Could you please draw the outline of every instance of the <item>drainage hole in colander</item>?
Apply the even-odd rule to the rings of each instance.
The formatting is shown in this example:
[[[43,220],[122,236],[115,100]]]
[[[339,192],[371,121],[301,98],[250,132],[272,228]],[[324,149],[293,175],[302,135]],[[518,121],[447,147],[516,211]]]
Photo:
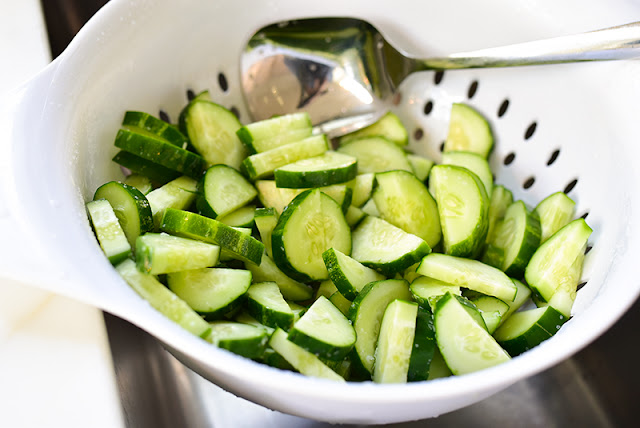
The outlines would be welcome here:
[[[585,249],[584,253],[585,255],[589,253],[593,247],[591,246],[587,246]]]
[[[531,176],[523,183],[523,187],[524,189],[528,189],[532,187],[535,182],[535,177]]]
[[[433,103],[430,99],[425,105],[423,110],[425,115],[429,115],[431,112],[433,108]]]
[[[434,76],[434,82],[436,85],[440,84],[443,79],[444,75],[444,71],[437,71]]]
[[[585,282],[581,282],[579,285],[578,283],[577,290],[579,290],[587,284],[587,281],[583,281]]]
[[[524,135],[524,139],[527,140],[532,137],[535,131],[537,126],[537,122],[534,122],[530,124],[526,131]]]
[[[218,75],[218,83],[220,87],[220,88],[223,92],[227,92],[229,88],[228,82],[226,77],[224,73],[220,72]]]
[[[194,91],[191,89],[187,89],[186,93],[187,99],[189,102],[193,100],[194,99],[196,95]]]
[[[470,99],[473,98],[473,97],[477,91],[478,87],[478,81],[476,80],[474,80],[469,87],[467,95],[469,100]]]
[[[576,185],[578,181],[579,180],[575,179],[568,183],[563,192],[566,194],[570,192]]]
[[[398,106],[400,103],[402,99],[402,93],[399,91],[393,96],[392,101],[393,105]]]
[[[547,162],[547,166],[549,166],[553,164],[556,160],[561,150],[557,149],[551,155],[548,161]]]
[[[441,141],[443,142],[441,143],[439,148],[440,152],[443,152],[444,151],[445,141]]]
[[[511,152],[512,153],[507,154],[504,159],[503,161],[504,165],[509,165],[514,161],[515,157],[515,153]]]
[[[507,99],[505,99],[501,104],[498,110],[497,115],[500,118],[504,116],[508,108],[509,104],[509,100]]]
[[[580,218],[585,219],[586,219],[589,213],[588,211],[586,212],[580,216]]]
[[[417,141],[421,140],[424,135],[424,132],[422,128],[417,128],[414,132],[414,139]]]
[[[161,109],[159,111],[159,118],[164,121],[168,123],[171,123],[170,118],[167,112]]]
[[[236,117],[239,121],[240,119],[240,114],[239,110],[235,106],[231,106],[229,109]]]

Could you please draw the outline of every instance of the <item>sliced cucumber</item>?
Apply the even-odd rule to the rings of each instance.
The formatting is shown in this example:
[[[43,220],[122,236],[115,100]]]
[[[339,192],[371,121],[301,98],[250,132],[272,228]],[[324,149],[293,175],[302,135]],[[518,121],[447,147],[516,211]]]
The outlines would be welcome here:
[[[281,328],[288,331],[293,324],[294,318],[293,312],[285,300],[280,291],[278,285],[274,282],[264,282],[260,283],[256,283],[250,286],[247,292],[247,309],[249,314],[259,322],[267,326],[274,328]]]
[[[207,339],[214,345],[244,357],[254,359],[261,358],[263,354],[270,336],[264,329],[254,326],[237,322],[225,321],[216,321],[211,323],[211,332]]]
[[[243,302],[252,280],[252,274],[246,270],[221,268],[204,268],[171,273],[167,275],[168,286],[174,293],[186,302],[196,311],[209,319],[217,319],[239,307]]]
[[[272,252],[277,266],[290,277],[302,281],[328,279],[328,273],[322,258],[322,253],[330,248],[334,248],[346,254],[351,254],[351,231],[345,219],[340,206],[331,198],[318,189],[312,189],[302,193],[293,200],[284,211],[272,233]]]
[[[322,257],[329,274],[329,277],[340,293],[349,300],[353,300],[366,284],[375,281],[379,281],[385,279],[383,275],[367,267],[336,249],[330,248],[323,253]]]
[[[463,287],[502,299],[506,302],[513,302],[517,293],[517,289],[513,282],[508,276],[498,269],[475,260],[473,260],[436,253],[425,256],[417,270],[419,274],[431,277],[447,283]]]
[[[383,137],[367,137],[352,141],[338,148],[338,152],[357,158],[358,162],[358,171],[360,174],[365,173],[376,173],[399,169],[400,170],[412,171],[411,166],[404,151],[394,143]]]
[[[147,232],[152,231],[154,226],[151,207],[147,199],[137,188],[115,181],[111,181],[101,186],[96,191],[93,199],[96,200],[104,199],[108,201],[116,215],[120,224],[131,247],[134,248],[137,237]]]
[[[346,135],[340,138],[340,144],[343,145],[349,142],[360,138],[377,136],[386,138],[399,146],[404,146],[408,144],[408,132],[397,115],[392,112],[387,112],[383,117],[373,124],[359,130]]]
[[[476,153],[486,158],[492,150],[494,142],[494,137],[488,122],[484,116],[472,107],[468,105],[460,103],[453,103],[451,111],[448,135],[444,145],[444,151],[467,151]]]
[[[530,297],[532,296],[531,289],[521,282],[519,280],[513,279],[513,281],[517,289],[516,297],[513,302],[505,302],[509,307],[508,311],[503,315],[499,326],[503,323],[514,313],[527,302],[528,302]]]
[[[375,359],[372,380],[377,383],[406,383],[416,331],[416,322],[418,307],[416,303],[400,300],[393,300],[386,308],[382,319],[375,354]]]
[[[430,247],[434,247],[442,237],[438,209],[435,201],[423,183],[414,174],[404,171],[389,171],[375,175],[376,186],[372,196],[381,218],[409,233],[413,234],[423,239]]]
[[[141,128],[164,139],[173,144],[186,150],[188,143],[188,138],[174,126],[145,112],[133,111],[126,111],[122,124],[124,126],[129,126]]]
[[[413,154],[408,154],[407,157],[411,166],[412,170],[414,174],[420,181],[425,182],[429,175],[431,168],[434,166],[435,162],[431,159]]]
[[[334,283],[330,280],[325,280],[320,283],[316,291],[314,299],[318,299],[321,295],[329,299],[335,293],[339,292],[337,288]]]
[[[101,200],[90,201],[86,205],[90,220],[101,248],[111,263],[116,265],[128,257],[131,253],[131,247],[119,222],[113,209],[108,201],[101,199]]]
[[[174,145],[163,139],[145,131],[140,128],[128,127],[120,129],[116,137],[115,146],[146,160],[195,179],[199,179],[206,167],[206,160],[199,155]],[[135,172],[142,173],[140,170]]]
[[[163,215],[167,208],[182,209],[186,209],[191,206],[197,195],[197,182],[193,179],[187,176],[183,176],[173,180],[159,188],[155,189],[146,196],[149,202],[153,214],[155,227],[158,229]]]
[[[153,190],[153,184],[150,178],[136,173],[133,173],[125,178],[124,183],[128,185],[136,188],[142,193],[146,196],[149,192]]]
[[[360,174],[355,177],[355,182],[353,191],[353,195],[352,199],[351,204],[356,207],[361,207],[370,199],[374,184],[375,174],[371,173],[365,174]]]
[[[217,220],[229,226],[239,228],[247,228],[251,229],[255,223],[255,217],[256,205],[246,205],[232,212],[222,216],[218,216]]]
[[[366,202],[362,208],[362,211],[367,215],[380,218],[381,214],[378,209],[374,199],[373,198]]]
[[[431,366],[437,347],[435,337],[435,330],[433,316],[432,312],[424,307],[419,306],[417,312],[415,332],[407,376],[408,382],[429,380],[431,372]]]
[[[220,250],[219,246],[189,239],[182,238],[165,234],[148,233],[137,238],[136,245],[136,266],[141,271],[154,275],[215,266],[219,260]]]
[[[489,211],[489,223],[486,241],[488,243],[493,239],[495,232],[495,227],[498,222],[503,219],[507,209],[513,202],[512,192],[501,185],[494,185],[490,200]]]
[[[265,246],[265,250],[268,256],[272,258],[272,253],[271,236],[279,217],[277,211],[273,208],[257,208],[254,215],[254,220],[262,241]]]
[[[493,189],[493,175],[486,157],[480,155],[472,152],[458,151],[450,151],[442,154],[442,164],[447,164],[454,165],[466,168],[477,175],[484,185],[488,197],[491,198]]]
[[[509,360],[509,356],[485,329],[476,322],[456,296],[446,293],[437,303],[434,318],[437,344],[442,355],[452,373],[456,375],[460,375],[491,367]]]
[[[286,275],[280,270],[272,259],[265,253],[259,266],[254,263],[245,263],[245,267],[252,272],[254,282],[276,282],[283,296],[287,299],[295,301],[301,301],[306,300],[312,297],[313,293],[312,289],[308,286],[292,279]]]
[[[153,181],[162,184],[170,181],[180,176],[179,172],[148,160],[142,158],[126,151],[121,150],[114,156],[112,160],[133,173],[148,177]]]
[[[269,337],[275,330],[274,328],[265,325],[259,322],[244,310],[235,315],[234,320],[239,323],[246,324],[259,328],[266,332]]]
[[[248,177],[253,181],[257,179],[272,175],[276,169],[300,160],[322,155],[329,149],[329,143],[325,135],[314,136],[267,151],[249,156],[242,162],[242,166]]]
[[[556,192],[546,198],[537,205],[534,211],[539,215],[541,228],[541,243],[544,242],[556,232],[571,221],[575,212],[575,202],[563,192]]]
[[[277,187],[284,188],[306,188],[327,186],[347,182],[354,179],[357,174],[357,158],[332,151],[328,151],[322,155],[300,160],[275,169],[274,176]]]
[[[306,376],[324,378],[344,382],[343,378],[325,364],[316,356],[293,343],[287,339],[287,333],[281,329],[276,329],[269,342],[269,346],[275,350],[280,355],[299,372]]]
[[[491,296],[480,296],[469,300],[471,301],[480,312],[489,333],[492,334],[501,323],[510,308],[508,304],[498,298]]]
[[[443,235],[444,250],[449,255],[474,258],[478,256],[484,245],[488,228],[488,216],[489,202],[483,184],[477,176],[465,168],[451,165],[436,165],[431,169],[430,182],[434,187]]]
[[[347,210],[345,214],[345,219],[348,225],[352,228],[356,227],[367,215],[364,211],[351,205]]]
[[[296,323],[306,312],[308,308],[294,302],[286,301],[294,315],[294,323]]]
[[[251,262],[259,265],[264,251],[264,245],[253,237],[245,235],[239,231],[218,221],[190,212],[168,208],[165,212],[161,222],[161,230],[171,234],[187,238],[194,239],[218,245],[234,254],[238,259]]]
[[[488,244],[482,260],[486,263],[502,270],[508,275],[515,278],[522,278],[525,269],[530,259],[540,244],[540,238],[541,230],[538,215],[528,209],[522,201],[516,201],[508,207],[503,219],[497,224],[493,238]]]
[[[435,310],[435,306],[439,298],[448,293],[460,296],[461,292],[460,286],[441,281],[427,276],[419,276],[411,282],[410,289],[414,299],[421,305]]]
[[[429,368],[429,376],[428,380],[432,380],[440,378],[448,377],[452,375],[451,371],[448,367],[437,346],[434,352],[434,355]]]
[[[369,216],[364,219],[353,232],[353,246],[351,257],[364,265],[376,270],[386,276],[390,276],[402,271],[420,260],[431,251],[429,245],[419,237],[408,233],[379,218]]]
[[[130,260],[125,260],[115,268],[123,278],[142,298],[148,301],[151,306],[182,327],[197,336],[204,338],[208,336],[211,329],[208,323],[204,320],[186,303],[169,290],[152,275],[143,273],[137,269],[134,261]]]
[[[356,342],[356,333],[350,322],[339,309],[324,296],[320,296],[309,308],[305,313],[293,326],[288,335],[290,341],[321,358],[337,361],[344,359]]]
[[[238,256],[232,252],[226,249],[222,248],[220,254],[220,262],[227,262],[233,260],[237,260],[244,261],[240,258]],[[244,235],[250,237],[253,229],[249,228],[230,226],[231,228]],[[220,221],[225,219],[217,219]]]
[[[257,195],[256,189],[236,170],[226,165],[219,164],[208,168],[198,187],[201,194],[197,201],[197,209],[200,214],[209,217],[214,218],[228,214],[251,202]]]
[[[277,117],[252,123],[241,128],[237,132],[238,137],[250,149],[251,153],[260,153],[280,147],[287,144],[302,140],[311,136],[312,132],[312,123],[308,113],[296,113]]]
[[[258,191],[260,200],[265,207],[270,208],[274,208],[278,214],[281,214],[286,206],[298,195],[309,189],[297,189],[277,188],[274,180],[259,180],[254,183]],[[346,212],[351,203],[352,193],[351,182],[347,183],[318,188],[323,192],[335,200],[341,207],[343,212]]]
[[[567,320],[568,318],[550,306],[514,313],[494,334],[494,337],[503,348],[512,356],[516,356],[533,348],[554,335]]]
[[[329,297],[329,301],[333,304],[346,316],[348,316],[352,302],[345,297],[338,291],[336,291]]]
[[[191,101],[186,108],[182,117],[183,121],[181,128],[185,129],[191,143],[209,165],[224,164],[239,169],[248,152],[245,146],[238,138],[236,133],[242,126],[235,115],[230,111],[215,103],[201,99]]]
[[[411,301],[411,295],[407,282],[403,280],[389,279],[368,284],[359,294],[352,304],[349,315],[356,332],[355,354],[353,358],[354,362],[369,373],[373,373],[376,346],[383,316],[388,304],[397,299]]]

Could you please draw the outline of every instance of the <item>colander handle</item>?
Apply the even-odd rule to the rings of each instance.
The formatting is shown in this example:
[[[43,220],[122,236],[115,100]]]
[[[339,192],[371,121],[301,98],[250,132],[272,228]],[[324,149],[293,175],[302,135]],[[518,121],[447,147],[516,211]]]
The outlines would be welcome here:
[[[474,51],[457,53],[450,56],[416,60],[417,69],[451,69],[503,67],[593,61],[629,59],[640,57],[640,21],[627,24],[585,33],[523,43]]]

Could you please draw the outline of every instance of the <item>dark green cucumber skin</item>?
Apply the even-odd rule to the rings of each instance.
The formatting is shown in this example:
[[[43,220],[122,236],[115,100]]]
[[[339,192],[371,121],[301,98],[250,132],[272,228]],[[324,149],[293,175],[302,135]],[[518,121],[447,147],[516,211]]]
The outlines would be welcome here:
[[[429,380],[430,365],[434,355],[436,347],[435,331],[433,315],[427,303],[427,306],[419,305],[416,322],[414,345],[412,349],[407,377],[407,381],[411,382],[418,381]]]
[[[142,135],[130,130],[124,129],[120,129],[115,140],[115,146],[121,149],[134,154],[137,156],[188,176],[195,179],[199,179],[207,167],[207,163],[204,158],[199,155],[176,146],[160,138],[155,138],[146,135]]]
[[[215,310],[207,312],[201,311],[195,311],[199,314],[207,321],[213,321],[220,320],[224,319],[226,315],[234,313],[235,310],[239,309],[244,306],[247,300],[246,295],[242,295],[225,305]]]
[[[344,183],[349,181],[355,178],[357,174],[357,161],[345,171],[341,172],[331,171],[311,171],[299,173],[296,178],[292,179],[289,175],[291,173],[277,169],[273,172],[277,187],[286,188],[307,188],[320,187]],[[336,176],[340,177],[338,180]]]
[[[253,144],[254,139],[251,133],[247,128],[243,126],[235,132],[240,140],[247,148],[251,154],[256,154],[257,152]]]
[[[142,158],[126,151],[120,150],[112,159],[113,161],[135,173],[144,176],[161,185],[178,178],[181,174],[178,172],[158,164]]]
[[[559,312],[551,306],[547,306],[545,312],[541,317],[542,323],[536,322],[526,333],[512,339],[498,342],[499,344],[510,356],[515,357],[535,347],[544,341],[552,337],[568,319],[568,318]]]
[[[392,263],[361,262],[362,264],[375,270],[388,277],[393,277],[394,275],[403,271],[407,268],[419,262],[427,255],[431,253],[431,249],[427,243],[423,242],[413,252],[406,254]]]
[[[289,331],[292,326],[294,321],[294,317],[293,313],[287,314],[281,312],[273,311],[272,309],[264,307],[250,297],[248,297],[246,306],[247,308],[247,312],[260,323],[273,328],[281,328],[286,331]]]
[[[320,358],[323,358],[332,361],[341,361],[346,357],[353,348],[354,344],[348,347],[338,347],[336,346],[332,347],[330,351],[327,351],[327,344],[303,333],[298,330],[294,327],[289,331],[288,340],[292,342]]]
[[[504,272],[509,276],[518,279],[522,279],[524,276],[525,269],[528,263],[540,244],[541,236],[541,226],[539,216],[536,212],[533,212],[527,208],[525,231],[525,241],[521,247],[521,249],[514,261]]]
[[[94,195],[94,200],[101,199],[105,199],[110,200],[104,194],[105,192],[109,192],[109,187],[120,187],[125,191],[129,193],[134,200],[139,214],[138,217],[140,224],[140,235],[154,230],[154,223],[150,205],[146,197],[135,187],[117,181],[113,181],[104,184],[97,189]],[[115,210],[114,211],[118,217],[119,211]]]
[[[187,137],[176,127],[162,120],[143,112],[135,111],[127,111],[122,122],[122,125],[127,126],[133,126],[141,128],[156,135],[172,144],[185,149],[189,141]]]
[[[239,256],[242,260],[247,261],[260,265],[264,250],[264,246],[261,242],[250,236],[245,235],[234,229],[216,220],[186,211],[169,208],[165,212],[162,218],[160,229],[170,234],[215,244],[234,253]]]
[[[269,337],[265,332],[265,334],[250,341],[245,339],[241,341],[223,339],[218,342],[218,347],[222,348],[241,356],[252,359],[258,359],[263,357]]]
[[[329,278],[334,284],[340,293],[347,299],[352,301],[356,298],[358,293],[351,287],[351,283],[349,281],[339,268],[339,263],[332,248],[322,253],[323,260],[329,274]]]

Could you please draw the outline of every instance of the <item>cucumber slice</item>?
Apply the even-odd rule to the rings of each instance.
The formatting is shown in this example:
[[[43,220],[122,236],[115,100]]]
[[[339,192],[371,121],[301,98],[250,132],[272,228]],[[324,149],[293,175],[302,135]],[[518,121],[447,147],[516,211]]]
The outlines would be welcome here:
[[[278,214],[281,214],[286,206],[298,195],[309,189],[297,189],[277,188],[274,180],[259,180],[254,183],[258,191],[258,195],[263,205],[268,208],[274,208]],[[346,212],[351,203],[352,193],[352,182],[334,185],[318,188],[324,193],[334,199],[341,207],[343,212]]]
[[[569,223],[558,231],[536,250],[525,270],[525,277],[527,284],[547,302],[559,291],[569,299],[566,303],[554,307],[566,316],[570,316],[570,310],[577,291],[577,287],[580,277],[584,255],[584,249],[593,230],[580,218]]]
[[[563,192],[557,192],[543,199],[534,210],[539,216],[541,229],[541,243],[545,242],[552,235],[571,221],[575,212],[575,202]]]
[[[351,204],[356,207],[361,207],[370,199],[374,184],[375,174],[371,173],[365,174],[360,174],[355,177],[355,182],[353,191],[353,195],[352,199]]]
[[[516,278],[522,278],[526,266],[539,245],[541,230],[538,215],[528,209],[522,201],[517,201],[509,206],[503,219],[497,224],[493,238],[488,244],[482,260],[486,263],[502,270],[509,276]]]
[[[508,276],[498,269],[478,261],[436,253],[425,256],[417,270],[419,274],[427,276],[458,286],[467,288],[478,292],[496,297],[507,302],[513,302],[516,296],[517,290],[516,286]]]
[[[220,261],[225,262],[233,260],[242,260],[237,257],[234,253],[229,251],[225,249],[221,249],[220,256]],[[250,228],[237,227],[231,226],[233,229],[246,236],[251,236],[253,230]]]
[[[122,124],[122,125],[140,128],[161,138],[176,146],[186,149],[188,144],[188,138],[176,127],[147,113],[136,111],[126,111]]]
[[[256,205],[248,205],[240,208],[234,211],[223,216],[219,216],[217,220],[229,226],[239,228],[246,228],[251,229],[255,223],[255,217]]]
[[[442,355],[452,373],[458,375],[469,373],[497,365],[510,360],[509,355],[502,349],[485,328],[479,325],[455,296],[448,293],[437,301],[434,317],[437,344]]]
[[[383,275],[367,267],[336,249],[330,248],[321,255],[328,271],[329,277],[340,293],[349,300],[353,300],[366,284],[375,281],[379,281],[385,279]]]
[[[278,214],[274,208],[257,208],[254,214],[254,220],[262,241],[265,246],[266,254],[270,257],[272,257],[272,253],[271,236],[279,218]]]
[[[136,245],[136,266],[140,271],[154,275],[193,269],[199,269],[214,266],[218,263],[220,252],[219,246],[189,239],[182,238],[165,234],[148,233],[137,238]]]
[[[338,148],[338,152],[357,158],[358,162],[358,171],[360,174],[365,173],[375,173],[396,170],[405,170],[411,172],[412,170],[406,154],[402,149],[392,142],[382,137],[367,137],[352,141]]]
[[[390,171],[383,173],[379,173],[375,175],[376,187],[372,195],[381,218],[407,232],[422,238],[430,247],[434,247],[442,237],[438,209],[435,201],[423,183],[414,174],[404,171]]]
[[[491,198],[493,189],[493,174],[486,158],[476,153],[460,151],[451,151],[442,154],[442,164],[448,164],[463,167],[476,174],[484,184],[485,190],[489,198]]]
[[[242,126],[234,114],[220,105],[202,99],[191,101],[187,107],[182,118],[184,122],[181,127],[185,130],[192,144],[209,165],[224,164],[239,169],[248,152],[245,146],[238,138],[236,133]]]
[[[568,318],[550,306],[539,308],[519,312],[514,314],[494,333],[494,337],[503,348],[512,356],[516,356],[533,348],[554,335],[567,320]]]
[[[488,244],[494,237],[496,224],[503,219],[507,209],[513,202],[512,192],[501,185],[494,185],[490,200],[489,211],[489,223],[486,241]]]
[[[505,302],[509,307],[508,311],[503,315],[500,323],[498,327],[502,324],[514,313],[522,306],[527,302],[528,302],[530,297],[532,297],[531,289],[524,284],[518,280],[512,279],[517,289],[516,297],[513,302]]]
[[[210,320],[217,319],[229,313],[241,305],[252,281],[252,276],[250,272],[245,270],[220,268],[205,268],[169,273],[167,277],[168,285],[170,289],[196,311]]]
[[[253,237],[245,235],[239,231],[232,228],[218,221],[190,212],[168,208],[165,213],[162,219],[160,228],[167,233],[218,245],[222,248],[229,251],[240,260],[252,262],[259,265],[264,251],[264,245]]]
[[[206,167],[206,162],[204,158],[199,155],[172,144],[161,138],[147,132],[140,128],[130,127],[119,129],[115,142],[115,146],[146,160],[195,179],[199,179]],[[144,175],[149,175],[147,171]]]
[[[124,183],[137,189],[146,196],[153,189],[153,185],[150,178],[146,176],[141,175],[133,173],[125,178]]]
[[[272,252],[277,266],[290,277],[302,281],[328,279],[328,273],[322,258],[322,253],[330,248],[334,248],[346,254],[351,253],[351,231],[345,219],[340,206],[331,198],[317,189],[312,189],[304,192],[295,198],[284,211],[272,233]]]
[[[387,112],[383,117],[373,124],[359,130],[346,135],[340,138],[340,144],[343,145],[349,142],[360,138],[378,136],[386,138],[399,146],[406,146],[408,143],[408,132],[397,115],[392,112]]]
[[[366,202],[362,208],[362,211],[367,215],[380,218],[381,214],[378,209],[374,199],[373,198]]]
[[[375,359],[372,380],[377,383],[406,383],[416,330],[416,322],[418,307],[416,303],[399,300],[394,300],[386,307],[382,320],[375,355]]]
[[[161,165],[142,158],[126,151],[121,150],[114,156],[112,160],[125,168],[129,169],[133,173],[148,177],[153,181],[162,184],[170,181],[182,175],[178,172]]]
[[[211,332],[207,339],[211,344],[247,358],[256,359],[261,358],[264,353],[269,337],[266,331],[258,327],[237,322],[223,321],[210,322]]]
[[[152,191],[147,196],[153,214],[155,227],[158,230],[162,217],[167,208],[171,208],[183,210],[188,208],[192,204],[196,197],[197,193],[197,182],[191,178],[186,176],[182,176],[173,180],[159,188]]]
[[[350,322],[339,309],[324,296],[320,296],[309,308],[305,313],[293,326],[288,335],[288,340],[321,358],[337,361],[344,359],[356,342],[356,333]]]
[[[470,300],[480,312],[489,333],[492,334],[502,322],[510,308],[510,306],[505,302],[493,296],[479,296]]]
[[[332,151],[328,151],[322,155],[300,160],[275,169],[274,176],[277,187],[284,188],[306,188],[327,186],[347,182],[354,179],[357,174],[357,159],[351,156],[345,155]]]
[[[325,280],[320,283],[316,291],[315,295],[315,299],[318,299],[321,295],[329,299],[334,294],[339,292],[337,288],[331,280]]]
[[[244,310],[241,310],[236,316],[235,314],[234,320],[239,323],[250,325],[261,329],[266,332],[269,337],[275,330],[274,328],[265,325],[259,322]]]
[[[452,105],[448,135],[444,145],[444,152],[455,151],[467,151],[476,153],[486,158],[492,150],[494,142],[494,137],[488,122],[482,114],[470,106],[462,103],[455,103]]]
[[[483,184],[477,176],[465,168],[451,165],[436,165],[431,169],[430,180],[434,187],[443,237],[444,249],[447,254],[455,256],[475,258],[483,249],[488,229],[488,214],[489,202]]]
[[[275,350],[280,355],[299,372],[306,376],[330,379],[335,381],[344,382],[343,378],[325,364],[316,356],[293,343],[287,339],[287,333],[281,329],[276,329],[269,342],[269,346]]]
[[[353,246],[351,257],[364,265],[376,270],[386,276],[392,276],[421,260],[425,255],[429,254],[431,250],[428,244],[420,238],[404,231],[381,219],[371,216],[364,219],[353,232]]]
[[[312,289],[308,286],[292,279],[286,275],[280,270],[269,255],[264,254],[259,266],[254,263],[245,263],[245,267],[252,272],[254,282],[276,282],[283,296],[287,299],[295,301],[301,301],[306,300],[312,297],[313,293]]]
[[[329,149],[328,138],[324,135],[314,136],[267,151],[249,156],[242,163],[242,168],[253,182],[254,180],[272,175],[276,169],[300,160],[322,155]]]
[[[451,371],[448,367],[438,348],[436,347],[433,358],[430,365],[429,372],[429,376],[428,380],[432,380],[440,378],[448,377],[452,375]]]
[[[291,143],[302,140],[311,136],[312,132],[312,122],[307,112],[290,114],[252,123],[241,128],[237,132],[238,137],[248,147],[252,154],[265,152],[282,146]]]
[[[336,291],[329,297],[329,301],[333,304],[346,316],[348,316],[352,302],[345,297],[338,291]]]
[[[100,186],[96,191],[93,199],[96,200],[104,199],[108,201],[112,208],[120,224],[131,247],[134,248],[137,237],[149,231],[153,230],[153,221],[152,212],[148,200],[140,191],[133,187],[116,181],[112,181]]]
[[[247,309],[249,314],[259,322],[273,328],[280,328],[289,330],[293,324],[294,318],[293,312],[285,300],[280,291],[278,285],[274,282],[263,282],[261,283],[256,283],[250,286],[247,292]]]
[[[152,275],[146,274],[137,270],[134,260],[125,260],[116,267],[116,269],[126,282],[144,299],[148,301],[151,306],[182,327],[193,334],[202,338],[207,338],[211,329],[208,323],[204,320],[186,303],[169,290]]]
[[[226,165],[219,164],[211,167],[207,170],[203,178],[198,185],[201,196],[198,198],[196,206],[199,214],[213,218],[223,216],[236,210],[252,201],[257,195],[256,189],[236,170]]]
[[[436,343],[434,322],[432,312],[424,307],[419,306],[416,319],[415,332],[407,376],[408,382],[427,380],[430,378],[431,366],[437,347]]]
[[[345,214],[345,219],[348,225],[352,228],[356,227],[367,215],[364,211],[351,205],[347,210]]]
[[[374,356],[382,319],[388,304],[397,299],[411,301],[411,295],[407,282],[403,280],[389,279],[368,284],[359,294],[352,304],[349,314],[356,332],[355,352],[352,360],[370,374],[373,372],[375,358]]]
[[[435,162],[431,159],[413,154],[408,154],[407,158],[411,166],[412,170],[414,174],[420,181],[425,182],[429,175],[431,168],[434,166]]]
[[[89,201],[86,205],[90,220],[100,246],[107,257],[112,264],[116,265],[128,257],[131,253],[131,247],[119,222],[113,209],[107,200]]]
[[[304,306],[298,304],[294,302],[287,301],[287,303],[294,315],[294,323],[298,321],[306,312],[308,308]]]
[[[461,296],[461,291],[460,286],[455,285],[425,276],[419,276],[411,282],[410,289],[414,299],[422,306],[431,308],[431,310],[435,310],[435,306],[439,298],[448,293],[455,295]]]

